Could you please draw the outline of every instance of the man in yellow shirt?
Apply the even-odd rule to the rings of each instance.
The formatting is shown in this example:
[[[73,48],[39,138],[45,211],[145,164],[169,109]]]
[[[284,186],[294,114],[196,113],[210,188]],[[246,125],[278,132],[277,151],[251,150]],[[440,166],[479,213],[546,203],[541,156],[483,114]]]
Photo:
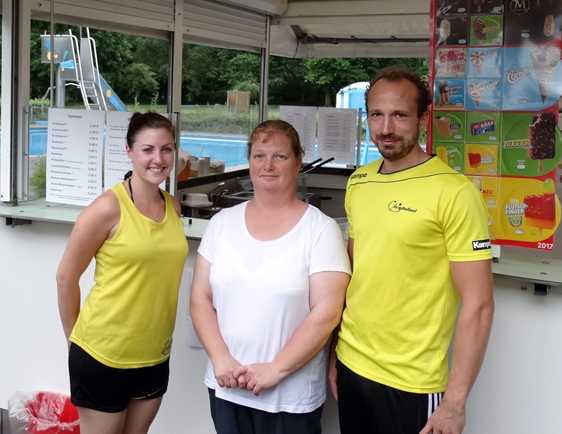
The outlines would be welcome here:
[[[348,289],[345,308],[330,374],[330,384],[338,402],[342,434],[460,434],[465,424],[465,403],[482,361],[489,335],[493,313],[490,242],[487,224],[487,211],[479,193],[468,179],[422,149],[418,142],[420,127],[426,120],[430,96],[426,86],[415,74],[396,68],[381,71],[372,82],[367,94],[368,120],[372,138],[383,158],[357,170],[349,179],[345,200],[349,226],[349,251],[353,264],[353,275]],[[448,353],[454,330],[455,334],[450,374],[448,367]]]

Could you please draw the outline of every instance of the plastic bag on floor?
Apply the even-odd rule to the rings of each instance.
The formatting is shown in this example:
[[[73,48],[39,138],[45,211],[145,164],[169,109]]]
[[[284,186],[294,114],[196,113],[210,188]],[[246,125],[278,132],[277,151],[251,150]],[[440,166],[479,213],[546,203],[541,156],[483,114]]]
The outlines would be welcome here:
[[[43,392],[27,393],[17,392],[9,401],[9,417],[11,428],[14,433],[49,434],[80,434],[79,417],[77,410],[70,401],[69,397],[61,394],[50,392]]]

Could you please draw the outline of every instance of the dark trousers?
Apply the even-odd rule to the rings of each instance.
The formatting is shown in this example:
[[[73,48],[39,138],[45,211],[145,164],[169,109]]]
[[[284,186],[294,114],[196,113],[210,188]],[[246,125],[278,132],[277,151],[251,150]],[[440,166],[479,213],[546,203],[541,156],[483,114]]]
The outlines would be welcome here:
[[[419,434],[427,422],[428,418],[437,407],[442,397],[442,393],[428,394],[421,394],[402,391],[370,380],[355,373],[338,361],[337,366],[338,392],[338,405],[341,434]]]
[[[217,434],[321,434],[321,422],[322,406],[312,412],[300,414],[283,412],[273,413],[255,409],[217,398],[214,390],[209,389],[209,393],[211,413]]]

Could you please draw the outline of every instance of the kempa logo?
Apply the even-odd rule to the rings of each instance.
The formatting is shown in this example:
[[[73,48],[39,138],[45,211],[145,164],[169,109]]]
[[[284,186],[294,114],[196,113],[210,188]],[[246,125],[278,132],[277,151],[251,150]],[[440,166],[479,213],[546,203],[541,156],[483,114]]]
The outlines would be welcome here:
[[[367,173],[359,173],[352,175],[350,179],[363,178],[367,176]]]
[[[399,212],[404,211],[414,213],[418,212],[417,211],[417,209],[411,208],[402,204],[401,202],[395,201],[391,201],[388,205],[388,210],[392,212]]]
[[[474,251],[483,250],[492,248],[491,247],[491,241],[488,239],[484,240],[480,240],[472,241],[473,252]]]

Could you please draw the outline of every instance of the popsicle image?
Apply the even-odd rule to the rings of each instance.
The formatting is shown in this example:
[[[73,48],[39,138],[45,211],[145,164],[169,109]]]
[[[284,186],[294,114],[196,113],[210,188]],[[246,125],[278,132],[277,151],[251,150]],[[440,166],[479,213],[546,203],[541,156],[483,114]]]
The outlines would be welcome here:
[[[526,205],[525,212],[525,220],[526,224],[540,229],[553,229],[556,223],[555,212],[555,198],[554,193],[547,193],[540,195],[532,195],[524,197],[524,204]]]
[[[552,93],[553,95],[557,92],[551,92],[552,84],[555,71],[560,61],[560,48],[556,46],[551,46],[545,47],[535,46],[531,52],[531,56],[535,73],[537,80],[540,94],[543,103]]]
[[[541,112],[533,116],[532,122],[529,126],[528,135],[529,140],[528,155],[533,160],[538,160],[551,159],[555,157],[555,138],[556,118],[554,113],[546,112]]]

